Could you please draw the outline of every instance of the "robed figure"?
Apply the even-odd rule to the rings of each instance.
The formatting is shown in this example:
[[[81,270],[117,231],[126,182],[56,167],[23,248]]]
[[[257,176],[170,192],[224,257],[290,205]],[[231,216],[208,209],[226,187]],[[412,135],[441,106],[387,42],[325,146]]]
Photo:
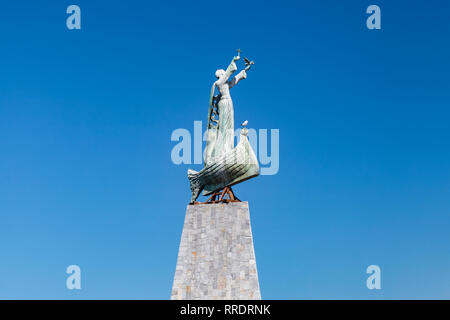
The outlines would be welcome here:
[[[221,190],[232,193],[231,186],[259,175],[259,167],[258,162],[247,138],[248,131],[245,127],[241,130],[240,139],[238,145],[234,148],[234,113],[233,104],[230,93],[230,89],[236,85],[239,81],[247,77],[247,71],[251,68],[252,62],[245,58],[245,68],[233,77],[232,76],[237,69],[236,61],[240,60],[240,53],[234,57],[226,70],[220,69],[215,72],[216,80],[213,85],[210,94],[207,127],[207,137],[204,168],[199,172],[189,169],[188,174],[192,196],[191,197],[191,203],[195,205],[197,198],[202,190],[204,195],[214,194],[211,199],[215,199],[215,195]],[[219,94],[215,95],[217,88]],[[223,199],[223,192],[220,198]]]
[[[234,86],[241,80],[247,78],[247,72],[250,68],[252,64],[247,64],[244,70],[240,71],[238,74],[231,78],[234,72],[237,71],[236,61],[240,59],[240,54],[234,57],[226,70],[219,69],[214,73],[217,79],[211,88],[207,127],[207,141],[205,155],[205,165],[215,160],[212,160],[219,157],[234,149],[234,115],[233,102],[230,93],[230,89]],[[215,95],[216,87],[218,90],[218,95]]]

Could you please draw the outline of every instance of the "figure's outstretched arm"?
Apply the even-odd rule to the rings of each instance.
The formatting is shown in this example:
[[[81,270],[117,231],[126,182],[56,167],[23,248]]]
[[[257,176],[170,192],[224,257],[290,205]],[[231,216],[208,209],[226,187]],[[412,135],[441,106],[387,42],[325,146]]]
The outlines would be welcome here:
[[[245,69],[241,71],[234,77],[229,81],[229,88],[231,88],[235,86],[240,80],[245,79],[247,78],[247,74],[246,71],[248,70],[247,67]]]
[[[230,64],[227,68],[224,75],[217,80],[216,83],[219,85],[223,84],[228,81],[228,80],[233,73],[237,70],[237,67],[235,61],[239,60],[240,58],[240,56],[235,56],[232,60]]]

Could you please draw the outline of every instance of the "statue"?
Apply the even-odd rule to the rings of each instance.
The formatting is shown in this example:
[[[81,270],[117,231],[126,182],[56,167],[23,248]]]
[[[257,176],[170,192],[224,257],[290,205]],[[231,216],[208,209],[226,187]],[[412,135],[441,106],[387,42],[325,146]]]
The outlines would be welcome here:
[[[234,136],[234,116],[233,103],[230,94],[230,89],[236,85],[241,80],[247,78],[247,72],[253,63],[246,59],[246,67],[229,81],[230,76],[237,70],[236,61],[240,59],[240,51],[238,51],[238,55],[234,57],[232,61],[226,70],[220,69],[216,71],[215,75],[218,80],[214,82],[211,90],[208,117],[207,135],[208,137],[206,150],[205,165],[211,159],[216,158],[228,152],[233,148]],[[216,86],[219,92],[218,96],[214,96]],[[214,117],[220,115],[218,120]],[[211,130],[214,126],[215,131]]]
[[[191,203],[194,203],[202,190],[204,195],[213,194],[213,202],[217,192],[223,189],[227,192],[231,192],[231,196],[234,201],[234,196],[230,188],[233,185],[259,175],[259,166],[255,155],[247,139],[248,130],[244,127],[241,131],[240,140],[237,146],[234,148],[234,113],[233,104],[230,93],[230,89],[236,85],[240,80],[247,78],[247,72],[255,62],[245,59],[245,68],[230,80],[230,78],[237,69],[236,61],[240,60],[240,50],[238,50],[238,54],[234,57],[226,70],[220,69],[216,71],[215,75],[217,79],[213,84],[210,95],[207,126],[207,140],[206,144],[204,168],[199,172],[188,169],[188,176],[192,194]],[[216,87],[220,93],[215,95]]]

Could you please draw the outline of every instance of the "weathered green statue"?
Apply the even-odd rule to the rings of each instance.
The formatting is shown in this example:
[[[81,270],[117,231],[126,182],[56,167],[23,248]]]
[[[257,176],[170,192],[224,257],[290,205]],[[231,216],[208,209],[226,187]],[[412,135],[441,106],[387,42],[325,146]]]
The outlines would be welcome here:
[[[238,55],[234,57],[226,70],[221,69],[217,70],[215,74],[217,79],[214,83],[211,90],[207,126],[207,138],[205,154],[205,167],[199,172],[188,169],[188,176],[190,183],[192,195],[191,202],[194,203],[202,190],[205,196],[253,177],[259,175],[259,166],[255,155],[247,139],[248,130],[244,127],[241,131],[240,141],[236,147],[234,147],[234,114],[233,103],[230,94],[230,89],[234,86],[241,80],[247,78],[247,72],[254,63],[245,58],[245,69],[240,72],[230,80],[230,78],[237,69],[236,61],[240,60],[240,50],[238,50]],[[215,89],[218,88],[219,94],[215,96]]]

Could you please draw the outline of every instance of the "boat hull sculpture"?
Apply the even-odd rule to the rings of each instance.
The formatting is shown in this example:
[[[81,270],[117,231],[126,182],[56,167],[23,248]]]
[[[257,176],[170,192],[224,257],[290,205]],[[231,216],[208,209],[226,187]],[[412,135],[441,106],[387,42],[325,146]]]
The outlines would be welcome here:
[[[228,80],[237,69],[235,62],[240,59],[240,50],[238,50],[238,55],[234,57],[231,63],[226,70],[220,69],[216,71],[216,76],[218,80],[214,82],[211,91],[207,127],[207,140],[205,154],[205,164],[203,169],[199,172],[189,169],[188,176],[192,196],[191,203],[194,203],[203,190],[203,195],[208,195],[259,175],[259,165],[256,157],[247,138],[248,131],[245,127],[241,130],[239,143],[234,148],[234,114],[233,103],[230,94],[230,89],[234,86],[241,80],[247,78],[247,72],[254,63],[245,58],[245,69],[240,72],[230,80]],[[218,88],[219,94],[215,96],[215,89]],[[243,124],[243,127],[247,124],[246,120]]]
[[[247,138],[248,130],[245,128],[241,130],[240,140],[237,146],[230,151],[206,166],[199,172],[189,169],[188,174],[192,195],[191,202],[195,201],[203,189],[203,195],[209,195],[216,191],[223,189],[225,187],[229,187],[259,175],[259,165],[256,157]]]

